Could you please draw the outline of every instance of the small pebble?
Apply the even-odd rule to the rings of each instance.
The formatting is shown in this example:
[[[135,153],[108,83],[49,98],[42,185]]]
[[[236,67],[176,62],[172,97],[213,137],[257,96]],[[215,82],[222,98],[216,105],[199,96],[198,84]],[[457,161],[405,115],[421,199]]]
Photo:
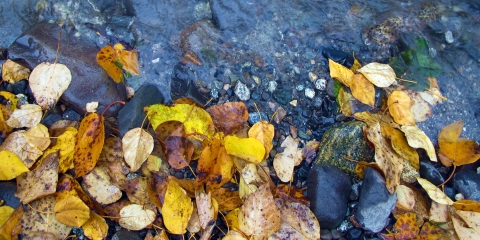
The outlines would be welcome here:
[[[326,229],[321,229],[320,232],[320,236],[322,240],[332,240],[333,238],[333,237],[330,230]]]
[[[268,82],[268,86],[267,88],[268,92],[274,92],[277,88],[277,82],[275,81],[270,81]]]
[[[310,88],[306,88],[305,91],[305,96],[308,98],[313,99],[315,96],[315,92],[314,90]]]
[[[256,84],[259,85],[261,84],[261,80],[260,77],[253,75],[252,77]]]
[[[300,84],[296,86],[296,90],[301,91],[305,89],[304,86],[305,85]]]
[[[318,78],[318,77],[315,73],[311,72],[310,71],[309,76],[310,80],[313,82],[315,82]]]
[[[349,230],[348,230],[346,234],[346,239],[349,240],[355,240],[360,238],[362,234],[362,230],[357,228],[353,228]]]
[[[342,237],[342,233],[336,229],[332,229],[331,232],[333,239],[338,239]]]
[[[296,107],[298,102],[297,100],[292,100],[291,102],[290,100],[290,105]]]
[[[450,44],[454,42],[453,33],[449,30],[450,31],[446,31],[445,34],[445,38],[446,42]]]
[[[235,94],[240,100],[245,101],[249,100],[250,98],[250,91],[246,85],[240,81],[238,81],[235,87],[235,91],[234,89]]]
[[[315,88],[321,91],[325,91],[327,87],[327,80],[322,78],[323,79],[317,79],[315,82]]]

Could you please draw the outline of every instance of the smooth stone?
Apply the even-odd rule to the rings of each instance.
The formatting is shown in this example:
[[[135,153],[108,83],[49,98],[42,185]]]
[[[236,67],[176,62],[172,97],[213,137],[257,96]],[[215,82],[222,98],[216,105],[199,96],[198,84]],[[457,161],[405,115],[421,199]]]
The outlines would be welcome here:
[[[336,167],[329,165],[314,165],[310,171],[307,180],[307,187],[308,191],[307,196],[310,201],[310,207],[317,218],[322,229],[330,229],[338,227],[344,219],[347,211],[348,206],[347,206],[351,188],[351,180],[345,173]]]
[[[125,239],[132,240],[143,240],[138,231],[130,231],[124,228],[123,228],[117,232],[113,235],[111,239],[114,240],[127,240]]]
[[[331,232],[333,239],[338,239],[342,237],[342,233],[336,229],[332,229]]]
[[[253,30],[257,24],[257,14],[256,10],[259,4],[257,1],[251,2],[240,0],[210,0],[210,6],[212,13],[212,18],[214,23],[218,28],[222,30],[223,34],[228,40],[233,37],[238,38],[242,38]]]
[[[62,119],[66,120],[79,121],[80,121],[82,116],[72,109],[67,109],[62,115]]]
[[[29,81],[23,80],[20,81],[13,84],[9,84],[7,87],[7,91],[8,91],[16,95],[19,94],[26,94],[26,89]]]
[[[320,236],[322,240],[332,240],[333,238],[333,237],[330,230],[326,229],[321,229],[320,232]]]
[[[360,226],[364,229],[375,233],[379,232],[385,228],[389,222],[389,216],[395,206],[397,199],[397,195],[389,193],[385,185],[385,180],[381,173],[373,168],[369,167],[365,170],[363,182],[360,192],[360,197],[357,211],[354,216]]]
[[[71,72],[72,76],[72,80],[68,88],[61,97],[61,101],[82,115],[86,114],[86,104],[90,102],[99,102],[98,112],[102,112],[111,103],[115,101],[126,101],[125,85],[116,83],[110,78],[106,72],[96,61],[97,47],[74,36],[67,31],[62,32],[60,43],[58,39],[59,32],[62,28],[55,24],[43,22],[36,25],[23,33],[8,49],[10,59],[23,59],[32,69],[42,62],[48,62],[52,63],[55,61],[58,44],[60,45],[60,49],[58,53],[58,62],[67,66]],[[120,104],[113,104],[105,113],[106,116],[115,116],[122,107]]]
[[[351,228],[353,229],[348,230],[345,237],[346,237],[347,240],[355,240],[360,238],[363,233],[362,229],[356,228]]]
[[[154,104],[160,103],[164,103],[164,98],[160,89],[159,90],[160,86],[153,84],[148,83],[141,86],[135,93],[132,99],[119,111],[118,116],[118,126],[121,136],[131,129],[135,128],[140,127],[146,116],[144,111],[144,107]],[[148,126],[147,122],[143,125]]]
[[[443,183],[444,182],[444,178],[443,177],[437,169],[428,161],[420,161],[420,176],[425,179],[426,179],[435,185],[439,185]]]
[[[330,59],[331,59],[336,62],[345,66],[345,67],[349,68],[353,65],[354,61],[352,54],[339,50],[331,48],[323,48],[322,50],[322,54],[325,58]]]
[[[454,179],[453,177],[455,191],[456,190],[464,195],[463,196],[467,199],[478,201],[480,202],[480,174],[477,173],[472,171],[463,171],[455,174]]]
[[[56,113],[50,113],[40,122],[48,128],[56,122],[60,120],[62,120],[62,116],[60,114]]]
[[[9,206],[15,209],[20,205],[20,199],[14,196],[17,189],[17,187],[15,183],[11,182],[0,182],[0,199],[5,201],[5,205]]]
[[[203,105],[207,102],[208,98],[198,91],[198,89],[195,85],[194,82],[196,78],[195,74],[190,68],[180,63],[174,67],[171,80],[171,99],[173,100],[186,97],[190,98],[194,100],[199,104]]]

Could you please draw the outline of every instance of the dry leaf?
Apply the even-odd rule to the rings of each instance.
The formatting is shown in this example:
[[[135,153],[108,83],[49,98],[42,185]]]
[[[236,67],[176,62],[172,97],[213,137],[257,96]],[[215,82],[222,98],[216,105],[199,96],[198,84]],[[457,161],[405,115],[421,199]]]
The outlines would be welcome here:
[[[0,134],[6,135],[7,134],[13,131],[13,128],[6,124],[6,119],[8,119],[10,114],[10,113],[5,107],[5,106],[0,104]]]
[[[225,217],[226,224],[229,226],[229,229],[235,229],[240,230],[239,216],[243,214],[241,210],[241,208],[236,208],[228,213]]]
[[[83,177],[83,181],[82,185],[87,193],[97,202],[103,205],[110,204],[115,202],[121,198],[122,194],[121,190],[113,184],[107,172],[106,167],[96,167]]]
[[[419,95],[426,101],[431,105],[434,106],[436,105],[443,100],[447,100],[441,93],[438,85],[436,79],[432,77],[428,77],[428,79],[430,83],[430,89],[427,91],[419,92]]]
[[[38,168],[30,172],[28,172],[17,177],[17,191],[14,195],[19,198],[24,205],[36,199],[50,194],[55,193],[58,180],[58,175],[59,161],[57,152],[49,154]]]
[[[44,109],[50,109],[57,103],[61,96],[68,87],[72,79],[71,73],[67,66],[57,63],[51,64],[47,62],[43,62],[36,66],[33,70],[29,78],[29,85],[37,103]]]
[[[362,67],[361,63],[354,57],[354,62],[352,66],[350,68],[351,71],[354,72],[355,72]]]
[[[409,111],[411,112],[416,123],[417,122],[421,122],[426,121],[431,115],[432,117],[432,111],[430,106],[427,101],[426,101],[422,98],[418,92],[409,91],[410,96],[413,101],[413,104]]]
[[[2,77],[3,81],[7,81],[8,83],[13,84],[19,81],[24,79],[28,79],[28,78],[30,74],[30,69],[27,68],[9,59],[7,59],[2,65]]]
[[[71,176],[67,174],[64,174],[59,180],[57,184],[57,192],[55,193],[55,197],[56,201],[59,201],[64,198],[68,195],[76,196],[82,200],[89,208],[95,208],[95,206],[93,202],[90,198],[84,191],[79,183]]]
[[[353,96],[361,102],[372,107],[374,106],[375,96],[375,90],[374,85],[365,78],[364,75],[360,74],[354,74],[352,80],[350,88]]]
[[[264,159],[268,158],[269,154],[273,147],[272,141],[274,136],[274,126],[266,121],[260,121],[256,123],[249,129],[248,134],[249,138],[255,138],[261,142],[265,148],[265,152]]]
[[[248,118],[248,111],[246,105],[242,102],[228,102],[221,104],[215,105],[206,109],[212,118],[215,126],[226,135],[233,134],[242,129],[243,129],[243,125],[247,122]]]
[[[200,232],[202,228],[201,227],[198,211],[198,210],[195,204],[194,207],[194,208],[188,223],[186,229],[191,233],[195,233]]]
[[[108,231],[108,226],[104,218],[103,218],[94,212],[92,210],[90,213],[90,217],[82,226],[83,231],[85,235],[86,236],[90,239],[94,240],[98,240],[105,239],[107,235]]]
[[[397,231],[394,235],[396,240],[397,239],[415,239],[420,231],[420,227],[416,225],[416,214],[414,213],[405,213],[398,218],[393,228]]]
[[[2,228],[11,217],[14,213],[16,211],[12,207],[4,205],[5,206],[0,206],[0,226],[2,226]]]
[[[96,58],[97,63],[103,68],[114,81],[118,83],[123,81],[124,77],[123,76],[122,69],[121,71],[122,66],[121,62],[118,60],[114,48],[108,45],[104,47],[97,53]]]
[[[155,219],[156,214],[150,209],[146,209],[141,205],[136,204],[132,204],[121,208],[120,213],[121,218],[119,221],[119,225],[124,228],[135,231],[141,230],[145,228],[152,223]]]
[[[287,224],[297,231],[306,239],[320,239],[320,225],[317,219],[312,211],[306,206],[300,203],[287,201],[283,202],[281,199],[276,199],[275,202],[280,211],[282,222]]]
[[[431,141],[425,133],[416,126],[401,126],[401,131],[405,133],[405,137],[406,137],[409,145],[414,148],[422,148],[426,150],[428,156],[429,156],[430,160],[436,162],[437,160],[435,152],[435,149]]]
[[[10,118],[5,123],[11,127],[16,128],[26,127],[29,128],[33,127],[39,123],[42,117],[43,113],[42,114],[42,109],[40,106],[33,104],[25,104],[20,107],[20,109],[15,109],[15,111],[11,114]]]
[[[263,182],[261,178],[258,174],[256,165],[252,163],[247,163],[243,169],[241,171],[241,175],[246,184],[250,184],[254,183],[258,184]]]
[[[19,230],[21,227],[21,222],[24,212],[23,207],[21,204],[20,207],[19,205],[15,211],[11,214],[9,216],[5,221],[0,224],[0,238],[3,239],[14,240],[18,239]],[[2,212],[2,216],[3,218],[3,214]]]
[[[282,222],[280,226],[280,227],[281,228],[267,239],[274,240],[294,239],[297,240],[306,240],[309,238],[305,238],[303,235],[288,224],[284,222]]]
[[[436,202],[441,204],[452,205],[453,201],[439,189],[434,185],[427,180],[422,178],[417,178],[418,183],[424,188],[431,199]]]
[[[128,179],[125,184],[125,191],[129,200],[133,203],[145,206],[149,206],[153,204],[148,194],[148,179],[145,177],[137,177],[132,179]]]
[[[165,226],[168,230],[170,232],[174,234],[182,234],[186,232],[186,227],[193,210],[191,199],[187,196],[184,190],[179,186],[177,182],[169,180],[167,190],[165,194],[165,199],[164,204],[162,208],[162,213]]]
[[[416,124],[410,109],[413,104],[409,96],[405,92],[396,90],[392,92],[388,98],[388,108],[391,115],[394,119],[396,123],[403,125],[414,125]]]
[[[454,202],[453,206],[458,210],[469,211],[476,212],[480,212],[480,203],[474,200],[463,199],[455,202]]]
[[[298,189],[285,184],[279,184],[277,187],[278,197],[284,200],[284,201],[297,202],[307,206],[310,206],[310,202],[307,197],[303,194],[303,190],[302,189]]]
[[[441,204],[434,201],[431,204],[431,205],[429,213],[429,221],[434,222],[440,223],[441,222],[448,222],[449,220],[449,206],[445,204]]]
[[[235,230],[230,229],[226,235],[221,239],[224,240],[249,240],[239,232]]]
[[[469,239],[473,240],[480,239],[480,234],[475,231],[471,228],[465,227],[460,219],[454,216],[452,216],[452,220],[455,230],[456,234],[458,235],[459,239],[465,240],[469,240]]]
[[[262,143],[258,140],[254,138],[240,138],[230,135],[225,137],[224,142],[225,140],[225,148],[228,154],[238,157],[253,163],[259,163],[263,160],[265,153],[265,149]]]
[[[456,210],[455,213],[459,215],[467,224],[470,227],[478,234],[480,234],[480,213],[468,211]]]
[[[130,171],[133,172],[137,171],[141,166],[145,160],[146,160],[153,150],[154,145],[153,138],[150,134],[141,128],[135,128],[130,130],[126,133],[122,139],[123,154],[126,162],[130,167]]]
[[[462,131],[463,125],[463,121],[457,121],[445,127],[440,131],[438,139],[438,143],[440,147],[440,153],[444,156],[448,158],[454,165],[459,166],[472,163],[476,161],[480,158],[480,154],[477,149],[478,149],[478,143],[472,140],[467,139],[463,138],[459,138]]]
[[[81,121],[79,129],[77,135],[76,140],[76,144],[74,150],[74,158],[73,160],[75,168],[75,176],[80,177],[86,174],[92,170],[95,166],[97,162],[103,147],[104,143],[105,134],[104,129],[104,117],[95,113],[90,113]]]
[[[329,59],[329,64],[330,74],[331,78],[335,79],[339,81],[346,86],[350,88],[352,80],[354,74],[353,74],[352,70],[349,69],[340,64],[333,61],[334,60]]]
[[[0,150],[0,180],[10,180],[15,178],[21,174],[29,171],[28,169],[22,161],[15,154],[11,152],[6,150],[2,150],[1,152]]]
[[[404,133],[397,129],[389,126],[384,123],[381,127],[382,135],[390,139],[393,150],[399,155],[410,162],[412,166],[416,169],[420,169],[419,156],[416,150],[409,145],[405,136]]]
[[[75,196],[68,195],[63,199],[55,203],[54,210],[56,219],[60,222],[70,226],[77,227],[81,227],[90,217],[90,209],[82,200]]]
[[[6,150],[13,153],[18,156],[25,166],[29,168],[33,166],[36,160],[43,154],[41,150],[29,144],[26,139],[22,131],[18,131],[11,133],[0,147],[0,151]]]
[[[397,197],[397,201],[396,206],[404,210],[412,210],[415,206],[415,197],[413,191],[408,187],[404,185],[399,185],[396,190]]]
[[[226,188],[220,188],[212,192],[212,198],[214,198],[218,204],[219,206],[219,211],[229,211],[235,209],[243,204],[243,201],[240,199],[238,191],[232,191]]]
[[[50,145],[50,140],[48,130],[49,129],[42,124],[37,124],[37,125],[24,132],[23,133],[27,142],[31,145],[34,146],[40,150],[43,151]]]
[[[197,176],[196,181],[197,185],[207,182],[207,192],[217,189],[231,179],[233,174],[233,161],[230,156],[226,152],[225,148],[221,144],[221,140],[215,137],[208,145],[204,147],[199,158],[197,168]]]
[[[73,161],[74,151],[76,140],[76,136],[78,132],[75,128],[71,127],[67,127],[64,133],[57,137],[57,140],[54,146],[51,147],[45,151],[43,157],[37,162],[41,162],[49,154],[58,151],[59,159],[59,172],[64,173],[68,170],[74,167]]]
[[[196,197],[195,197],[198,214],[200,225],[202,229],[207,229],[207,227],[214,225],[215,221],[215,210],[212,199],[210,191],[208,194],[201,192],[203,193],[197,193],[196,191]]]
[[[378,63],[373,62],[368,64],[357,70],[357,71],[361,73],[372,83],[376,86],[381,88],[385,88],[390,86],[392,84],[396,84],[396,79],[395,81],[396,76],[394,71],[388,64],[384,64]]]
[[[165,147],[164,152],[170,166],[176,169],[181,169],[188,166],[192,157],[194,151],[194,147],[191,141],[185,137],[184,125],[179,125],[178,128],[173,131],[169,136],[165,138]]]
[[[299,139],[293,139],[290,135],[282,142],[281,147],[285,148],[283,152],[276,155],[273,162],[273,166],[279,179],[284,182],[288,182],[292,180],[294,167],[301,163],[302,157],[302,151],[298,149]]]

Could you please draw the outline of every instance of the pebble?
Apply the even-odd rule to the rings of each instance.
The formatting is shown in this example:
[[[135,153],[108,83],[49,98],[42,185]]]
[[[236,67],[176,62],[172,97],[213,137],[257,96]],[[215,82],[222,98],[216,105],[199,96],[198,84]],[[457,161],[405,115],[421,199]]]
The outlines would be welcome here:
[[[463,196],[467,199],[478,201],[480,202],[480,175],[473,171],[463,171],[455,174],[454,179],[453,177],[455,191],[456,190],[464,195]]]
[[[453,33],[449,30],[445,32],[445,38],[446,42],[450,44],[454,42],[454,40]]]
[[[305,89],[304,85],[300,84],[298,85],[297,85],[295,89],[299,91],[303,91]]]
[[[12,93],[16,95],[19,94],[23,94],[27,93],[25,91],[28,84],[28,81],[24,80],[22,80],[13,84],[9,84],[7,87],[7,91]]]
[[[298,100],[292,100],[292,102],[291,100],[289,104],[294,107],[296,107],[298,103]]]
[[[320,232],[320,236],[322,240],[332,240],[333,238],[333,237],[330,230],[326,229],[321,229]]]
[[[342,233],[336,229],[332,229],[331,232],[333,239],[338,239],[342,237]]]
[[[252,76],[252,77],[256,84],[259,85],[261,84],[261,80],[260,77],[253,75]]]
[[[234,89],[235,94],[240,100],[245,101],[249,100],[250,98],[250,91],[246,85],[240,81],[238,81],[235,87],[235,91]]]
[[[252,125],[262,120],[267,121],[268,121],[268,117],[266,113],[262,112],[261,112],[259,116],[258,112],[251,112],[250,114],[249,112],[248,123]]]
[[[317,96],[318,97],[314,97],[312,100],[312,106],[315,108],[320,109],[322,105],[323,101],[322,98]]]
[[[311,72],[309,74],[309,79],[313,82],[315,82],[318,78],[318,77],[315,73]]]
[[[326,91],[328,96],[334,98],[336,97],[334,90],[334,86],[335,82],[334,80],[331,80],[327,81]]]
[[[345,237],[346,237],[347,240],[355,240],[360,238],[363,233],[362,229],[356,228],[351,228],[353,229],[348,230]]]
[[[267,91],[273,93],[277,88],[277,82],[275,81],[270,81],[268,82]]]
[[[62,118],[65,120],[69,120],[76,121],[80,122],[82,116],[72,109],[68,109],[62,114]]]
[[[327,80],[322,78],[323,79],[319,79],[315,81],[315,88],[321,91],[325,91],[327,87]]]
[[[420,161],[420,177],[426,179],[435,185],[439,185],[443,183],[444,182],[444,178],[443,177],[438,170],[438,169],[433,166],[430,162],[431,161]]]
[[[314,89],[310,88],[306,88],[305,91],[305,96],[308,98],[313,99],[315,97],[315,93]]]

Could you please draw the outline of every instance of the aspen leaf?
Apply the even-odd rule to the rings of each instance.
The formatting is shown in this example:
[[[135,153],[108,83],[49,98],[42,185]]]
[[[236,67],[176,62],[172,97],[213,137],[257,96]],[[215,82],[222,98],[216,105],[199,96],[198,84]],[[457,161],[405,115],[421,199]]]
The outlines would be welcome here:
[[[43,151],[49,146],[51,141],[50,141],[48,129],[42,124],[37,124],[37,125],[31,128],[24,132],[23,133],[27,142],[31,145],[34,146],[40,150]]]
[[[165,141],[165,147],[164,152],[170,165],[171,166],[176,169],[181,169],[188,166],[192,157],[194,151],[194,147],[191,141],[185,137],[184,125],[178,125],[178,128],[171,132],[171,134],[165,138],[164,143]]]
[[[262,180],[258,174],[256,165],[252,163],[247,163],[243,169],[242,168],[241,175],[242,177],[245,182],[245,183],[249,184],[256,183],[261,183],[262,181]]]
[[[355,72],[362,67],[361,63],[355,58],[354,57],[354,62],[352,66],[350,68],[351,71],[354,72]]]
[[[375,90],[374,85],[365,78],[364,75],[360,74],[354,74],[351,83],[350,88],[353,96],[361,102],[372,107],[374,106],[375,96]]]
[[[302,152],[298,149],[299,139],[293,139],[290,135],[282,142],[281,147],[285,148],[283,152],[276,155],[273,162],[273,165],[279,179],[284,182],[288,182],[292,179],[294,166],[300,164],[302,157]]]
[[[190,217],[193,211],[193,206],[190,198],[186,194],[184,190],[174,181],[169,181],[168,184],[167,190],[165,194],[165,199],[164,204],[162,208],[162,213],[165,226],[171,233],[176,234],[182,234],[186,232],[186,227],[188,223]]]
[[[56,219],[60,222],[70,226],[77,227],[81,227],[90,217],[90,209],[82,200],[75,196],[68,195],[63,199],[55,203],[54,210]]]
[[[309,238],[306,238],[299,232],[291,226],[285,222],[282,221],[280,227],[280,229],[269,237],[268,239],[279,239],[291,239],[302,240],[306,240]]]
[[[40,106],[33,104],[25,104],[20,107],[20,109],[15,109],[15,111],[11,114],[10,118],[5,123],[11,127],[16,128],[26,127],[29,128],[33,127],[39,123],[42,117],[43,113],[42,114],[42,109]]]
[[[353,113],[352,108],[352,102],[354,99],[351,94],[342,87],[342,89],[341,87],[337,96],[338,103],[340,107],[340,109],[343,114],[348,117],[351,117]]]
[[[234,165],[232,157],[227,153],[225,148],[223,145],[219,150],[216,158],[215,158],[213,166],[207,178],[206,189],[208,192],[213,191],[219,188],[232,179],[234,172]]]
[[[121,219],[120,212],[123,207],[133,204],[128,200],[124,199],[125,200],[120,200],[104,207],[103,209],[106,215],[113,217],[112,220],[117,222]]]
[[[349,87],[351,86],[352,78],[354,74],[353,74],[352,70],[349,69],[340,64],[333,61],[334,60],[329,59],[329,64],[330,74],[331,78],[335,79],[339,81],[346,86]]]
[[[88,192],[91,197],[97,202],[104,205],[113,203],[120,199],[122,195],[121,190],[113,184],[107,172],[106,167],[96,167],[83,177],[83,182],[82,186],[84,186],[85,191]]]
[[[22,131],[18,131],[11,133],[0,147],[0,150],[5,150],[13,153],[20,158],[23,163],[28,168],[32,167],[37,159],[42,155],[42,151],[34,146],[28,143]]]
[[[120,226],[127,229],[136,231],[141,230],[145,228],[152,223],[155,219],[155,214],[151,209],[146,209],[141,205],[136,204],[132,204],[124,207],[120,210],[120,214],[121,218],[119,221]]]
[[[148,179],[145,177],[137,177],[132,179],[128,179],[125,184],[125,191],[127,194],[128,199],[133,203],[138,204],[145,206],[150,206],[148,205],[153,204],[148,194]]]
[[[392,84],[396,83],[395,77],[396,77],[394,70],[387,64],[376,63],[374,62],[368,64],[357,70],[357,71],[361,73],[372,83],[376,86],[381,88],[385,88],[390,86]]]
[[[233,134],[239,130],[243,129],[243,125],[247,122],[248,118],[248,111],[246,105],[242,102],[229,102],[221,104],[215,105],[205,110],[209,113],[213,120],[214,125],[221,131],[228,135]]]
[[[476,212],[480,212],[480,203],[474,200],[471,200],[464,199],[454,202],[453,206],[458,210],[469,211]]]
[[[429,221],[436,222],[448,222],[449,218],[449,206],[445,204],[441,204],[434,201],[431,204],[429,214],[429,218],[428,216]]]
[[[95,207],[93,202],[90,198],[84,191],[80,184],[71,176],[67,174],[65,174],[58,180],[55,196],[56,201],[59,201],[64,198],[68,195],[76,196],[82,200],[88,207],[93,209]]]
[[[427,180],[422,178],[417,178],[418,183],[424,188],[431,199],[436,202],[441,204],[452,205],[453,205],[453,201],[439,189],[434,185]]]
[[[7,134],[13,131],[13,128],[8,125],[5,121],[9,118],[9,112],[5,107],[5,106],[0,104],[0,133]]]
[[[454,216],[452,216],[452,220],[456,234],[458,235],[459,239],[466,240],[472,239],[470,240],[480,239],[480,234],[471,228],[463,226],[462,220],[461,220]]]
[[[15,211],[16,210],[9,206],[4,205],[6,206],[0,206],[0,226],[4,226],[7,221],[8,221]]]
[[[425,91],[419,92],[419,95],[426,101],[431,105],[434,106],[436,105],[443,100],[447,100],[441,93],[438,85],[437,82],[436,78],[432,77],[428,77],[428,79],[430,83],[430,89],[427,91]]]
[[[217,160],[220,148],[223,147],[220,139],[216,138],[215,138],[210,142],[208,142],[202,151],[199,158],[197,167],[196,172],[197,174],[196,183],[199,184],[203,183],[207,181],[209,175],[211,174],[213,167],[217,162]]]
[[[415,204],[415,199],[413,191],[408,187],[404,185],[399,185],[396,190],[397,197],[397,201],[396,206],[404,210],[411,210],[414,208]]]
[[[14,195],[19,198],[24,205],[36,199],[50,194],[55,193],[58,180],[58,170],[59,164],[58,155],[56,152],[48,155],[42,163],[38,168],[30,172],[28,172],[17,177],[17,191]]]
[[[416,239],[417,236],[420,230],[419,226],[416,225],[416,214],[414,213],[409,212],[402,215],[398,218],[394,226],[394,227],[397,232],[393,235],[395,235],[395,239]]]
[[[381,127],[382,135],[390,139],[392,148],[399,155],[410,162],[412,166],[416,169],[420,169],[419,158],[417,151],[409,145],[405,136],[404,133],[397,129],[384,124]]]
[[[86,174],[92,170],[95,166],[98,160],[102,150],[104,143],[105,134],[104,131],[104,122],[103,116],[101,116],[96,113],[90,113],[81,121],[79,129],[77,135],[76,140],[76,144],[74,150],[74,156],[73,160],[75,169],[75,176],[80,177]]]
[[[280,214],[282,221],[282,223],[286,223],[301,234],[305,239],[320,239],[320,225],[317,219],[312,211],[306,206],[300,203],[287,201],[283,201],[279,199],[275,199],[275,203],[280,210]]]
[[[108,45],[104,47],[97,53],[96,58],[97,63],[101,66],[114,81],[118,83],[123,81],[124,77],[123,76],[122,69],[122,64],[117,57],[114,48]]]
[[[201,192],[203,193],[197,193],[196,191],[196,199],[195,197],[200,224],[202,229],[207,229],[207,228],[215,223],[215,208],[213,203],[214,199],[212,199],[210,191],[208,194]]]
[[[274,201],[273,196],[267,183],[261,186],[254,192],[248,196],[241,209],[244,216],[239,219],[240,229],[247,235],[252,235],[256,237],[263,237],[265,238],[271,235],[280,229],[281,220],[280,216],[280,212]]]
[[[411,112],[410,113],[410,109],[413,104],[409,96],[405,93],[397,90],[392,92],[388,98],[388,108],[391,115],[394,119],[396,123],[403,125],[415,125],[415,121]]]
[[[10,180],[15,178],[21,174],[29,171],[29,170],[21,160],[21,159],[17,157],[14,153],[11,152],[6,150],[2,150],[1,152],[0,150],[0,180]]]
[[[413,104],[410,109],[410,111],[412,114],[415,121],[416,122],[421,122],[426,121],[431,115],[432,117],[432,110],[428,102],[423,99],[417,92],[409,91],[409,93],[413,102]]]
[[[75,144],[76,142],[76,137],[78,132],[76,128],[71,127],[67,127],[64,133],[57,137],[57,140],[54,146],[51,147],[45,151],[43,157],[37,162],[41,162],[49,154],[58,151],[59,159],[59,172],[64,173],[68,170],[74,167],[73,161]]]
[[[311,205],[310,204],[310,202],[307,197],[303,194],[303,190],[302,189],[298,189],[285,184],[281,184],[277,185],[278,197],[284,200],[284,201],[297,202],[307,206]]]
[[[2,78],[3,80],[9,82],[7,83],[13,84],[19,81],[24,79],[28,79],[28,78],[30,74],[30,69],[27,68],[9,59],[7,59],[2,65]]]
[[[253,163],[259,163],[263,160],[265,153],[265,149],[262,143],[258,140],[254,138],[241,138],[234,136],[230,135],[225,137],[224,142],[225,140],[225,148],[228,154],[238,157]]]
[[[235,209],[243,204],[243,202],[240,198],[239,193],[238,191],[232,191],[226,188],[220,188],[212,192],[212,198],[214,198],[218,204],[218,211],[229,211]]]
[[[429,156],[430,160],[436,162],[437,160],[435,152],[435,149],[431,141],[425,133],[416,126],[401,126],[401,131],[405,133],[405,136],[409,145],[414,148],[422,148],[426,150],[428,156]]]
[[[67,66],[57,63],[51,64],[47,62],[43,62],[36,66],[33,70],[29,78],[29,85],[37,103],[44,109],[49,109],[53,107],[57,102],[61,96],[71,83],[72,77],[71,73]]]
[[[224,236],[222,240],[249,240],[239,232],[235,230],[230,229],[226,235]]]
[[[125,48],[122,44],[118,43],[114,45],[114,48],[118,61],[122,64],[122,68],[126,71],[130,73],[138,76],[139,74],[138,52],[139,51],[133,50],[125,50]]]
[[[173,181],[174,181],[184,190],[188,197],[193,198],[195,197],[195,193],[197,190],[197,188],[195,184],[195,180],[185,179],[179,179],[173,176],[168,176],[167,179],[168,182]]]
[[[225,216],[225,220],[229,227],[229,229],[235,229],[240,230],[239,216],[243,214],[241,210],[241,208],[236,208],[231,211]]]
[[[459,166],[472,163],[476,161],[480,158],[480,154],[477,149],[478,149],[478,145],[475,141],[463,138],[459,138],[463,127],[462,121],[457,121],[441,129],[439,134],[438,141],[440,149],[440,153],[444,156],[448,158],[448,160],[452,161],[454,165]]]
[[[86,236],[90,239],[97,240],[105,239],[107,235],[108,231],[108,226],[104,218],[103,218],[94,212],[92,210],[90,213],[90,217],[82,226],[83,231],[85,235]]]
[[[193,210],[193,211],[187,225],[186,229],[191,233],[196,233],[201,231],[202,230],[200,221],[199,216],[198,210],[195,204]]]
[[[130,130],[126,133],[122,139],[123,154],[126,162],[130,167],[130,171],[133,172],[137,171],[148,157],[153,150],[154,145],[153,138],[150,134],[141,128],[135,128]]]
[[[21,227],[21,223],[22,217],[24,213],[23,206],[21,205],[10,214],[8,214],[9,210],[8,211],[8,206],[4,206],[0,207],[3,208],[2,213],[1,212],[2,221],[0,225],[0,238],[3,239],[18,239],[14,236],[17,236],[19,232],[18,233],[18,229]],[[4,214],[9,216],[6,217],[8,218],[3,219],[4,218]]]
[[[455,213],[461,217],[467,224],[470,227],[478,234],[480,234],[480,213],[468,211],[456,210]]]
[[[264,159],[268,158],[269,154],[273,147],[272,141],[274,136],[274,126],[266,121],[260,121],[256,123],[248,130],[248,135],[250,138],[254,138],[260,141],[263,145],[265,149],[265,154],[263,159]]]

